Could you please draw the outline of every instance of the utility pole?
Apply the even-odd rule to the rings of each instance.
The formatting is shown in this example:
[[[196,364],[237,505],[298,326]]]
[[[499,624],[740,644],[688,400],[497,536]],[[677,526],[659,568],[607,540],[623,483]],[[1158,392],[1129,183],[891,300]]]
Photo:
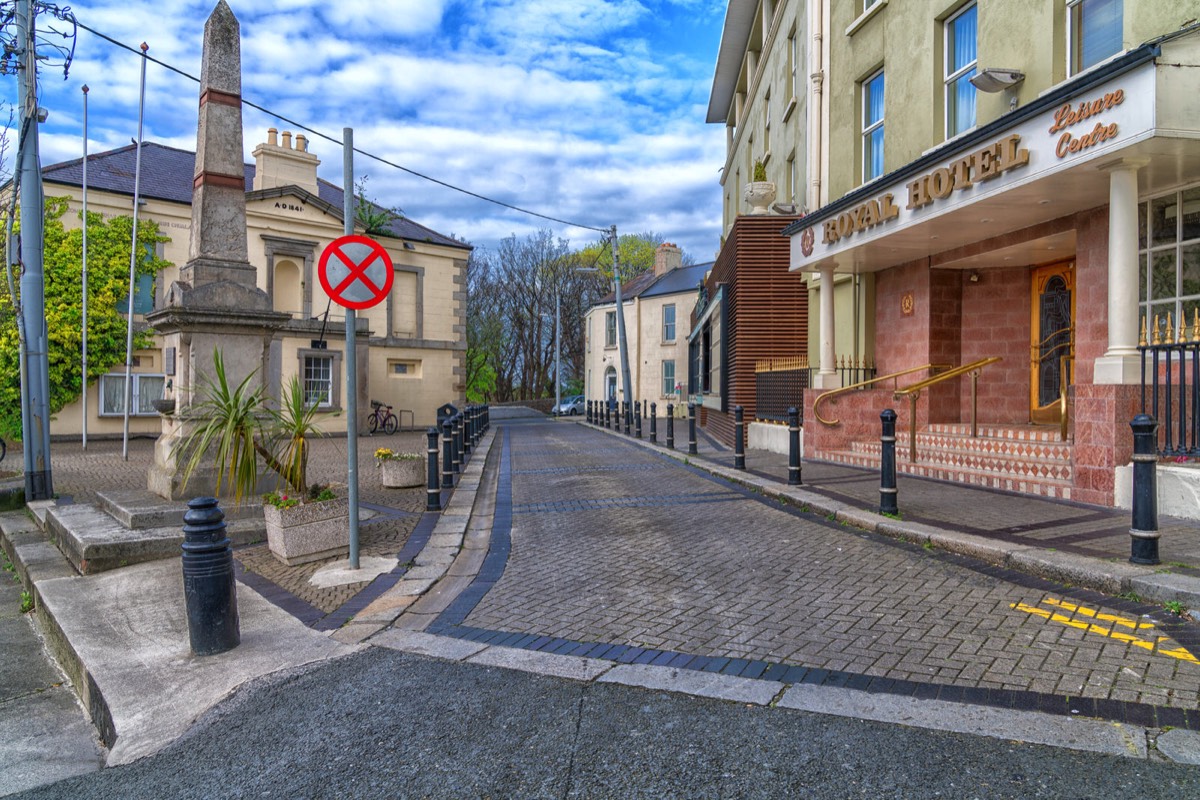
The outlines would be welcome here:
[[[619,267],[617,229],[615,224],[610,227],[610,241],[613,262],[619,357],[621,362],[622,380],[622,386],[624,393],[624,402],[632,404],[634,399],[632,394],[631,377],[628,358],[628,351],[621,290],[621,281]]]
[[[36,77],[37,70],[35,21],[33,0],[17,0],[16,18],[21,54],[19,77],[21,108],[19,151],[21,226],[21,276],[20,280],[21,312],[25,337],[22,343],[26,368],[21,387],[22,399],[22,426],[26,500],[49,500],[53,495],[50,455],[50,439],[48,357],[48,335],[44,307],[43,225],[44,201],[38,145],[39,110],[37,104]]]

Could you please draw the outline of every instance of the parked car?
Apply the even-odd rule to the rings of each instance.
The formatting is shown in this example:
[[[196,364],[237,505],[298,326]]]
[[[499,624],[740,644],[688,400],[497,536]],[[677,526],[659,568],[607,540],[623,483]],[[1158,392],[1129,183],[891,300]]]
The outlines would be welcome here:
[[[553,409],[552,413],[556,415],[577,415],[583,413],[585,408],[585,399],[584,395],[576,395],[568,397],[562,398],[562,403]]]

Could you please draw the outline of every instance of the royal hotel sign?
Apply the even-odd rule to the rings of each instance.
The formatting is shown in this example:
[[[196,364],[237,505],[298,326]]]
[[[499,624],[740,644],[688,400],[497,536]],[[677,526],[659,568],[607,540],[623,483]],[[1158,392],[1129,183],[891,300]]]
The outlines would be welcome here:
[[[813,215],[814,221],[793,236],[792,270],[816,269],[861,246],[1033,181],[1041,180],[1099,158],[1153,134],[1154,116],[1155,69],[1152,64],[1125,74],[1025,120],[981,144],[976,144],[914,175],[910,174],[851,206],[823,215],[820,210]]]

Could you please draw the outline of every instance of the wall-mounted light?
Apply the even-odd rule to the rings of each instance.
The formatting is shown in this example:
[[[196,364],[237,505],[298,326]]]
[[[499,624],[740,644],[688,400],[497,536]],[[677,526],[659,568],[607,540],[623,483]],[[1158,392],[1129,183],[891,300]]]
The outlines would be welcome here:
[[[1024,80],[1025,74],[1019,70],[998,68],[985,68],[970,78],[970,82],[979,90],[990,93],[1000,92],[1011,87]]]
[[[979,282],[980,277],[978,271],[972,270],[968,277],[969,282],[975,283]]]

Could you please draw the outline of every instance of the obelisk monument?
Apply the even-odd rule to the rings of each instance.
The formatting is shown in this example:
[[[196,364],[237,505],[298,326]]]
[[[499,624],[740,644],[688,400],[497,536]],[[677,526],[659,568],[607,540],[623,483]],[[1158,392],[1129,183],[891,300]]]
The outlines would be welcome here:
[[[258,273],[248,260],[241,98],[240,25],[225,0],[220,0],[205,25],[199,103],[197,147],[194,175],[189,259],[165,294],[164,306],[147,314],[147,321],[163,336],[164,358],[176,405],[174,414],[165,417],[148,478],[148,489],[169,499],[182,499],[176,445],[190,430],[189,413],[203,374],[211,374],[214,350],[220,350],[229,382],[235,386],[252,373],[260,385],[269,373],[272,339],[290,315],[272,311],[269,295],[258,287]],[[194,475],[188,486],[187,497],[213,492],[215,471]]]

